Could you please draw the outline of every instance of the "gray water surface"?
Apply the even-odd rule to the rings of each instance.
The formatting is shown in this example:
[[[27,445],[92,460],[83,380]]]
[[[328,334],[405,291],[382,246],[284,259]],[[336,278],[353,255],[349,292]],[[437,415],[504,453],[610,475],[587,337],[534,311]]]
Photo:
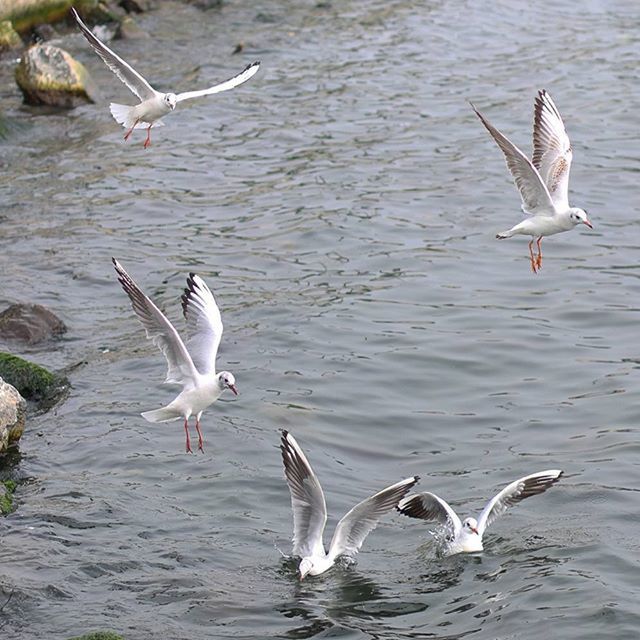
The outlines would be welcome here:
[[[103,102],[52,115],[21,106],[9,61],[3,61],[1,99],[7,116],[26,125],[0,145],[1,308],[15,301],[43,303],[64,318],[70,330],[60,342],[18,352],[54,370],[75,363],[70,397],[50,413],[31,418],[21,443],[16,513],[0,520],[0,636],[17,640],[64,638],[96,628],[115,628],[129,640],[216,638],[435,638],[566,639],[637,638],[639,625],[639,323],[638,72],[640,13],[635,1],[566,3],[499,0],[493,3],[358,0],[327,3],[258,0],[207,13],[171,2],[137,20],[154,38],[112,43],[160,89],[184,90],[221,80],[259,58],[261,73],[237,90],[178,107],[144,150],[142,132],[125,145],[107,102],[134,100],[76,33],[61,40],[91,71],[103,89]],[[411,474],[421,475],[421,489],[437,492],[469,516],[507,482],[534,471],[561,467],[567,476],[548,493],[522,504],[491,526],[482,555],[436,559],[426,524],[391,514],[367,540],[356,564],[298,583],[294,567],[275,548],[290,551],[291,511],[277,447],[280,427],[290,429],[304,448],[327,494],[330,534],[337,519],[362,498]],[[226,395],[204,414],[205,454],[185,455],[181,424],[149,425],[138,413],[167,404],[175,390],[161,384],[166,370],[161,356],[145,336],[112,272],[113,255],[182,329],[179,299],[189,270],[201,274],[216,293],[226,327],[217,364],[235,373],[241,396]],[[520,220],[519,201],[498,149],[466,103],[471,100],[518,145],[530,152],[533,98],[544,86],[564,116],[574,149],[570,200],[588,211],[596,229],[578,229],[543,241],[545,261],[538,277],[530,273],[525,237],[498,242],[494,235]]]

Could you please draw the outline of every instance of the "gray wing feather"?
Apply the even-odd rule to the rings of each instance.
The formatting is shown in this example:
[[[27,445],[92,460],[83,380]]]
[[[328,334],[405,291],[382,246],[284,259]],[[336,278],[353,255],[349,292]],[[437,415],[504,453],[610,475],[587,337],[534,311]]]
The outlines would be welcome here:
[[[462,528],[461,520],[449,504],[438,496],[430,492],[424,492],[407,497],[401,501],[398,507],[398,511],[404,515],[414,518],[420,519],[431,522],[437,522],[445,526],[451,530],[452,535],[457,536]]]

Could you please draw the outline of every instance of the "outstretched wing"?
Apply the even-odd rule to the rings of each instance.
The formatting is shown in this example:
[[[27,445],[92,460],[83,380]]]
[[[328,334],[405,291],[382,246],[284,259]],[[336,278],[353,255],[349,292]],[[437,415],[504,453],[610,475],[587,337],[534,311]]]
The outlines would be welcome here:
[[[376,527],[382,516],[397,506],[400,501],[419,480],[419,476],[414,476],[390,486],[361,502],[349,511],[338,523],[328,553],[329,557],[333,559],[341,555],[355,555],[359,550],[368,534]]]
[[[538,171],[527,157],[505,136],[498,130],[470,103],[476,114],[494,139],[504,154],[507,166],[513,177],[522,199],[522,208],[525,213],[532,215],[553,215],[556,211],[549,192]]]
[[[511,506],[531,496],[541,494],[558,481],[563,472],[559,470],[548,470],[529,475],[512,482],[489,501],[478,518],[478,531],[481,537],[487,527],[501,515]]]
[[[546,185],[554,204],[559,208],[564,209],[569,208],[568,195],[568,185],[572,156],[571,144],[559,112],[550,96],[545,90],[541,90],[535,100],[533,136],[533,152],[532,161]]]
[[[321,487],[317,478],[305,456],[293,436],[283,429],[280,446],[285,472],[285,476],[290,490],[294,524],[293,543],[293,554],[302,557],[317,555],[324,556],[324,549],[322,537],[327,518],[325,498]]]
[[[81,31],[94,50],[102,59],[109,69],[142,101],[148,100],[158,94],[142,76],[126,62],[99,40],[84,23],[76,11],[73,7],[71,10],[76,21]]]
[[[457,537],[462,528],[462,524],[459,517],[447,502],[431,492],[425,492],[409,496],[400,502],[397,508],[400,513],[409,517],[421,519],[432,522],[435,521],[449,528],[453,536]]]
[[[118,279],[130,299],[132,307],[145,329],[147,337],[163,352],[168,364],[168,369],[165,383],[191,384],[196,376],[196,371],[191,358],[182,340],[171,323],[150,299],[139,288],[116,259],[112,258],[115,269],[118,275]]]
[[[212,293],[202,278],[191,272],[187,280],[187,287],[182,297],[183,313],[192,336],[187,340],[186,345],[196,368],[201,374],[215,374],[215,361],[223,330],[221,315]]]
[[[256,61],[247,66],[242,72],[223,82],[207,89],[180,93],[176,97],[177,102],[209,95],[229,90],[247,81],[256,74],[260,66],[260,62]]]

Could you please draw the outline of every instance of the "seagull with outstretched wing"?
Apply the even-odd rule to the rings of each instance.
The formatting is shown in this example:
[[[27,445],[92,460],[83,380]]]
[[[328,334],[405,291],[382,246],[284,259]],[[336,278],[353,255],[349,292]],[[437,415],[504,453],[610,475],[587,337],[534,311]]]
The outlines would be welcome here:
[[[242,72],[223,82],[206,89],[181,93],[162,93],[155,90],[141,74],[96,37],[82,20],[76,10],[72,8],[72,13],[82,33],[94,50],[108,67],[129,89],[141,102],[135,105],[110,104],[110,111],[115,120],[128,130],[123,139],[128,140],[134,129],[147,127],[147,137],[143,145],[146,149],[150,144],[150,132],[152,126],[165,126],[161,119],[175,109],[176,105],[182,101],[227,91],[249,80],[259,70],[260,62],[252,62]]]

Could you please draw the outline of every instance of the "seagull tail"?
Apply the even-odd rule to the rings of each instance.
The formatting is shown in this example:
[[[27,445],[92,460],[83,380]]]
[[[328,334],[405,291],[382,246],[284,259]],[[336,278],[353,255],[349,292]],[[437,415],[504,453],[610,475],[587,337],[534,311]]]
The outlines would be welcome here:
[[[125,128],[132,128],[136,123],[135,110],[135,106],[124,105],[116,103],[110,103],[110,110],[113,118]]]
[[[170,405],[162,408],[141,413],[141,414],[147,421],[155,423],[172,421],[183,417],[182,413],[173,408]]]

